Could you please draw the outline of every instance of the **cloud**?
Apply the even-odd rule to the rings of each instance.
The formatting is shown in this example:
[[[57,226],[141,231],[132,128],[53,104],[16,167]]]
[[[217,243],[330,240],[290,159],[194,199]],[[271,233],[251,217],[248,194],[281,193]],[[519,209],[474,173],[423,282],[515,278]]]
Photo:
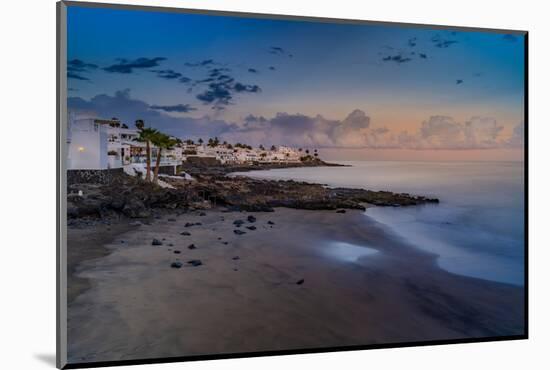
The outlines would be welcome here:
[[[399,64],[409,62],[412,60],[410,57],[406,57],[400,54],[397,55],[382,57],[382,61],[387,62],[394,62]]]
[[[181,83],[187,84],[188,83],[192,82],[192,80],[190,78],[186,77],[182,76],[184,77],[180,77],[178,81]]]
[[[208,66],[216,64],[213,59],[209,59],[205,60],[193,63],[191,62],[187,62],[186,61],[185,66],[190,67],[201,67]]]
[[[417,38],[415,37],[411,38],[410,38],[407,43],[409,47],[415,47],[417,44]]]
[[[419,57],[423,59],[427,59],[427,55],[424,53],[419,53]]]
[[[117,59],[118,63],[102,69],[110,73],[116,73],[129,74],[134,72],[134,69],[145,69],[159,66],[159,63],[167,59],[163,57],[148,58],[143,57],[133,60],[129,60],[121,58]]]
[[[269,70],[272,70],[273,71],[277,69],[273,66],[269,66]]]
[[[153,70],[150,72],[156,73],[157,77],[165,79],[180,79],[183,77],[181,73],[171,70],[172,69],[168,69],[166,70]]]
[[[286,50],[281,47],[275,46],[273,46],[269,48],[269,53],[276,55],[289,56],[287,57],[291,58],[294,56]]]
[[[424,121],[417,132],[413,134],[406,132],[401,132],[398,136],[398,146],[402,148],[415,149],[488,149],[506,146],[506,141],[500,137],[503,127],[499,125],[495,119],[488,117],[473,117],[469,120],[463,123],[455,121],[452,117],[446,116],[431,116],[428,120]]]
[[[81,75],[76,73],[68,72],[67,74],[67,78],[72,79],[82,80],[85,81],[89,81],[90,79]]]
[[[71,97],[67,99],[69,111],[74,112],[81,116],[105,118],[115,117],[132,127],[136,119],[144,119],[146,126],[151,126],[172,135],[183,138],[191,138],[220,136],[225,132],[237,129],[237,125],[222,120],[214,119],[208,116],[204,116],[199,118],[187,117],[178,117],[167,114],[162,110],[153,109],[148,103],[131,97],[130,90],[126,89],[115,92],[113,95],[103,94],[99,94],[88,100],[77,97]]]
[[[514,127],[512,135],[507,142],[508,146],[517,148],[518,147],[523,147],[525,139],[524,128],[525,125],[524,122],[520,122],[517,126]]]
[[[253,73],[258,73],[258,70],[253,68],[248,68],[248,72]]]
[[[455,40],[450,38],[446,38],[444,37],[440,34],[435,34],[431,39],[431,41],[434,46],[438,48],[447,48],[454,44],[458,44],[458,40]],[[454,36],[456,34],[450,33]]]
[[[81,60],[77,59],[72,59],[67,62],[67,77],[71,79],[75,79],[89,81],[89,78],[82,75],[82,73],[89,72],[98,68],[98,66],[94,64],[85,62]]]
[[[310,116],[300,114],[278,113],[272,118],[250,115],[245,117],[244,124],[235,130],[229,130],[221,136],[226,140],[245,142],[252,145],[287,145],[307,147],[327,147],[404,149],[427,150],[447,149],[451,150],[500,148],[523,145],[522,126],[517,127],[512,138],[502,138],[503,127],[493,118],[475,116],[463,123],[455,121],[452,117],[444,116],[433,116],[426,120],[412,133],[404,131],[400,132],[393,132],[386,127],[372,127],[371,119],[364,111],[357,109],[341,120],[331,120],[320,115]]]
[[[283,112],[277,113],[271,120],[261,116],[248,115],[245,119],[245,124],[237,130],[228,131],[221,136],[228,141],[243,141],[253,145],[269,145],[273,144],[282,145],[328,147],[363,147],[369,144],[375,144],[377,137],[385,135],[386,131],[369,130],[370,124],[370,118],[362,110],[355,110],[342,120],[331,120],[319,115],[313,117],[301,114],[291,114]]]
[[[462,84],[464,81],[461,79],[457,79],[456,82],[457,85]]]
[[[517,42],[518,39],[517,36],[510,34],[506,34],[502,37],[505,41],[513,43]]]
[[[181,138],[218,137],[229,142],[244,142],[251,145],[289,145],[301,147],[392,148],[423,150],[449,149],[454,150],[504,148],[521,148],[524,144],[524,126],[522,122],[513,129],[512,136],[503,134],[504,129],[494,118],[476,116],[460,123],[450,116],[432,116],[423,122],[411,133],[405,131],[395,132],[385,127],[373,126],[371,119],[367,113],[358,109],[354,110],[342,119],[329,119],[319,115],[313,116],[281,112],[270,118],[258,115],[247,115],[241,122],[233,123],[207,116],[197,118],[185,116],[173,116],[165,112],[182,112],[189,107],[185,104],[171,106],[151,105],[146,102],[132,98],[128,89],[115,92],[113,96],[104,93],[87,100],[77,97],[68,98],[69,110],[79,114],[102,118],[118,117],[125,123],[131,126],[136,119],[143,119],[145,123],[167,133]],[[223,110],[225,106],[214,106],[215,110]]]
[[[257,85],[246,84],[239,82],[235,82],[233,78],[227,75],[219,75],[216,81],[208,83],[206,90],[196,95],[196,98],[206,105],[212,105],[212,109],[223,109],[223,106],[226,106],[232,103],[235,93],[257,93],[261,92],[261,88]]]
[[[172,112],[185,113],[193,111],[197,110],[196,109],[188,104],[178,104],[176,105],[151,105],[150,108],[153,109],[158,110],[162,110],[168,112]]]

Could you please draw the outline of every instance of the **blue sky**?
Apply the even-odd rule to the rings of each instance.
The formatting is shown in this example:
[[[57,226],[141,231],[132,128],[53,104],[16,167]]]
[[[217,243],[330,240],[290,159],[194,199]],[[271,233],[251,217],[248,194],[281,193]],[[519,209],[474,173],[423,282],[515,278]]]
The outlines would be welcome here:
[[[131,122],[146,116],[152,125],[181,136],[215,135],[265,144],[271,138],[305,146],[427,150],[434,149],[484,149],[518,146],[523,116],[524,46],[522,37],[498,33],[454,31],[382,25],[359,25],[124,10],[98,9],[71,6],[68,10],[69,105],[71,109],[92,112],[98,115],[113,114]]]

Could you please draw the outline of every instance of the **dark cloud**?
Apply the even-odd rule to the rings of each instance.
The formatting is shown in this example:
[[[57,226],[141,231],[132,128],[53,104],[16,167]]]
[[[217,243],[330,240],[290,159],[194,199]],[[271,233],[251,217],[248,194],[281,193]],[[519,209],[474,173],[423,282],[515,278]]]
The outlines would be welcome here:
[[[147,58],[144,57],[133,60],[122,59],[117,59],[119,62],[108,67],[102,68],[106,71],[112,73],[116,73],[129,74],[134,72],[134,69],[145,69],[159,66],[159,63],[167,59],[163,57]]]
[[[458,41],[454,39],[448,38],[446,38],[440,34],[435,34],[431,39],[431,41],[434,46],[438,48],[447,48],[454,44],[458,43]],[[454,36],[455,35],[451,33],[451,35],[453,35]]]
[[[423,53],[420,53],[418,54],[420,58],[425,59],[427,59],[427,54]]]
[[[214,106],[218,106],[229,105],[233,97],[229,85],[222,83],[212,83],[208,85],[208,89],[196,95],[196,98],[205,104],[213,104]]]
[[[409,47],[415,47],[417,44],[417,38],[415,37],[408,39],[408,42],[407,43]]]
[[[246,92],[257,93],[262,91],[258,85],[253,85],[243,84],[239,82],[238,82],[234,84],[233,87],[236,92]]]
[[[184,76],[182,77],[180,77],[178,81],[185,84],[192,82],[193,81],[189,78]]]
[[[277,69],[273,66],[270,66],[269,69],[270,70],[274,71],[275,70]]]
[[[76,73],[68,72],[67,74],[67,78],[72,79],[82,80],[85,81],[89,81],[90,79],[81,75]]]
[[[94,64],[85,62],[78,59],[74,59],[67,62],[67,78],[74,79],[89,81],[89,78],[82,75],[82,73],[89,72],[98,68],[98,66]]]
[[[184,138],[212,137],[216,136],[220,137],[223,133],[238,129],[235,124],[229,123],[222,120],[213,119],[207,116],[199,118],[187,117],[177,117],[164,113],[164,110],[154,110],[148,103],[131,97],[129,89],[118,91],[113,95],[103,94],[97,95],[89,100],[83,99],[79,97],[71,97],[67,99],[69,111],[74,112],[82,116],[87,116],[103,118],[118,117],[123,122],[132,127],[136,119],[144,119],[146,126],[151,126],[169,134]]]
[[[246,84],[236,81],[235,78],[230,75],[231,69],[224,67],[219,68],[213,68],[209,69],[207,79],[198,80],[193,83],[193,87],[200,85],[207,84],[207,89],[196,95],[197,99],[206,105],[211,105],[211,109],[222,110],[226,106],[232,103],[235,93],[258,93],[262,91],[258,85]],[[247,70],[252,73],[256,73],[258,71],[251,68]]]
[[[412,60],[410,57],[408,57],[398,54],[399,55],[387,56],[382,58],[382,61],[387,62],[394,62],[399,64],[409,62]]]
[[[477,72],[473,74],[473,77],[481,77],[482,75],[482,73],[481,72]]]
[[[289,56],[287,57],[291,58],[294,56],[286,50],[280,47],[274,46],[273,46],[269,48],[269,53],[276,55]]]
[[[205,60],[201,61],[195,63],[187,62],[186,61],[185,66],[190,67],[201,67],[213,65],[215,64],[214,60],[210,59]]]
[[[182,74],[178,72],[168,69],[166,70],[154,70],[150,71],[156,73],[157,77],[165,79],[178,79],[182,77]]]
[[[457,79],[456,82],[457,85],[462,84],[464,81],[461,79]]]
[[[153,109],[158,110],[162,110],[166,112],[171,112],[186,113],[197,110],[193,107],[188,104],[178,104],[176,105],[151,105],[150,108]]]
[[[258,73],[258,70],[254,68],[248,68],[248,72],[253,73]]]
[[[514,35],[510,34],[506,34],[502,37],[505,41],[509,42],[514,43],[516,42],[518,38]]]

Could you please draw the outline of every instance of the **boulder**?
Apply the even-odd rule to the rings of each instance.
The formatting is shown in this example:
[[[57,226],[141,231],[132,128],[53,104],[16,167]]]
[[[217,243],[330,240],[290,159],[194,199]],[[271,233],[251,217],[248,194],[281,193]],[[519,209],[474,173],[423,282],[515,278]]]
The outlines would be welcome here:
[[[178,269],[182,267],[184,265],[181,262],[177,261],[173,262],[172,262],[170,266],[173,268],[178,268]]]
[[[242,235],[247,233],[241,230],[234,230],[233,232],[237,235]]]
[[[159,240],[155,238],[155,239],[152,240],[152,245],[155,246],[159,246],[163,244],[162,241]]]
[[[194,267],[199,266],[203,264],[201,260],[195,259],[197,260],[191,260],[187,262],[189,265],[194,266]]]
[[[250,214],[247,218],[247,220],[251,223],[257,222],[256,221],[256,217],[255,217],[251,215]]]

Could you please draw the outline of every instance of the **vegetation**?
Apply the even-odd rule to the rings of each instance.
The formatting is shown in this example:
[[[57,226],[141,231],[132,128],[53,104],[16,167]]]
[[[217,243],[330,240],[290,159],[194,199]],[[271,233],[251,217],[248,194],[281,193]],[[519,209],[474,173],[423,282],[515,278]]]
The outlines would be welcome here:
[[[146,128],[143,120],[136,120],[135,124],[139,131],[139,136],[135,140],[139,142],[143,142],[146,143],[146,181],[151,181],[151,143],[159,133],[156,129],[150,128]]]

